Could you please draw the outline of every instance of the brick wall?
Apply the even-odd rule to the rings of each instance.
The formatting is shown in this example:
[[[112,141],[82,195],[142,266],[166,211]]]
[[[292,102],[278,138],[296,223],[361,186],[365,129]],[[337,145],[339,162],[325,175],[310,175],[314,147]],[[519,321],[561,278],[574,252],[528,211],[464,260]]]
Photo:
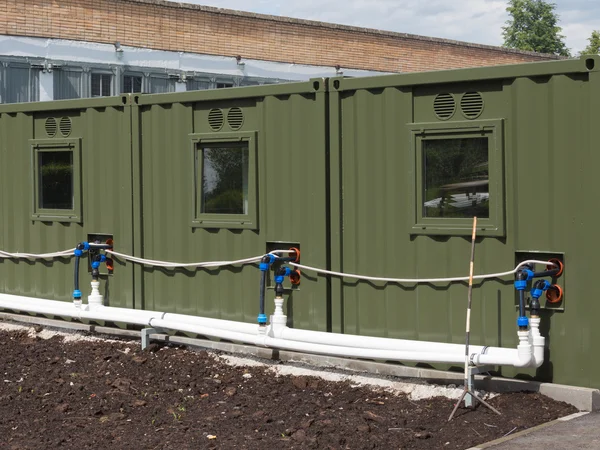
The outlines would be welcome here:
[[[552,56],[433,38],[249,13],[157,0],[0,0],[0,34],[69,39],[105,43],[119,41],[124,45],[165,50],[229,56],[241,55],[242,58],[328,66],[395,72],[406,72],[502,64],[544,60],[558,58]]]

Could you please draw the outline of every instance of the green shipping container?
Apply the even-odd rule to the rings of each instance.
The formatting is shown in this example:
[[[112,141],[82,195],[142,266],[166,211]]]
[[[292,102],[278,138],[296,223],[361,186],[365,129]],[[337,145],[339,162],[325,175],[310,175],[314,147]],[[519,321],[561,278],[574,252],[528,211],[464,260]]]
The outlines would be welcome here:
[[[593,201],[599,155],[595,150],[600,94],[599,57],[588,57],[578,60],[354,79],[337,78],[281,85],[0,106],[1,251],[42,253],[71,248],[79,241],[114,239],[116,251],[148,259],[186,263],[242,259],[293,246],[300,247],[302,264],[341,272],[393,278],[436,278],[468,275],[472,216],[478,216],[475,274],[505,272],[523,260],[557,258],[565,262],[565,273],[555,281],[565,290],[561,303],[542,302],[542,331],[547,343],[546,362],[537,370],[502,369],[502,374],[600,388],[600,366],[590,354],[600,335],[594,324],[600,308],[595,301],[595,256],[600,246],[593,233],[597,214]],[[304,271],[300,286],[287,290],[285,307],[291,327],[362,335],[464,343],[467,283],[388,283],[356,280]],[[248,322],[257,321],[260,273],[255,264],[220,268],[157,268],[116,259],[113,274],[102,274],[102,289],[108,305],[172,312]],[[475,282],[471,327],[473,344],[508,347],[516,346],[517,298],[511,276]],[[37,262],[0,257],[0,293],[71,301],[73,260],[60,257]],[[82,269],[81,290],[88,294],[88,278]],[[272,313],[272,289],[267,292],[267,314]],[[51,188],[68,184],[71,190]]]
[[[394,278],[430,278],[463,276],[469,273],[472,215],[478,215],[475,274],[506,272],[525,259],[564,258],[566,271],[557,281],[564,289],[564,300],[556,305],[542,300],[541,329],[548,346],[543,366],[536,370],[501,369],[504,376],[534,376],[540,380],[600,388],[600,363],[592,355],[592,346],[600,341],[600,330],[596,325],[600,310],[595,298],[596,256],[600,251],[600,241],[595,234],[598,211],[594,205],[600,153],[596,150],[600,129],[600,60],[596,56],[578,60],[367,78],[330,80],[331,215],[333,224],[331,238],[332,270]],[[458,343],[464,343],[467,283],[427,284],[388,284],[338,279],[332,283],[332,328],[336,332]],[[512,277],[475,282],[470,342],[481,345],[515,347],[517,343],[517,309]]]

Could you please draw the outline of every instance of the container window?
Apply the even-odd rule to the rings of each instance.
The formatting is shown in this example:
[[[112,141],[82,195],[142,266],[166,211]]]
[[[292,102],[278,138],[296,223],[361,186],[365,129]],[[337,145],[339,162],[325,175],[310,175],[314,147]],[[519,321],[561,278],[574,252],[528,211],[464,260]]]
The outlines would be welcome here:
[[[431,234],[464,235],[471,234],[473,216],[478,217],[478,235],[504,236],[503,157],[503,141],[502,120],[480,120],[475,124],[471,122],[409,124],[411,135],[411,149],[415,166],[411,183],[414,201],[414,221],[412,227],[412,234]]]
[[[192,220],[192,226],[210,228],[257,228],[256,211],[257,207],[256,164],[256,142],[255,133],[245,133],[198,134],[192,135],[194,161],[194,212]]]
[[[443,139],[432,139],[424,140],[422,144],[423,150],[424,187],[423,200],[423,217],[438,217],[471,218],[475,216],[479,218],[489,218],[489,153],[487,136],[473,138]]]
[[[64,141],[46,140],[32,140],[33,158],[33,194],[34,192],[32,218],[35,220],[81,222],[80,187],[80,147],[78,139],[69,139]]]

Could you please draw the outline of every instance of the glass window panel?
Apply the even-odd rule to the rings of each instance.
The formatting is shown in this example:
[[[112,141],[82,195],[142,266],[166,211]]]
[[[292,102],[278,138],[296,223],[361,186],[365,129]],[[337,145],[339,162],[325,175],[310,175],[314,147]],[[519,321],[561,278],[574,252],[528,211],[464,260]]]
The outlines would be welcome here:
[[[217,82],[216,84],[216,88],[218,89],[223,88],[229,88],[233,87],[233,82]]]
[[[142,93],[142,76],[124,75],[123,80],[123,86],[122,93]]]
[[[211,214],[248,214],[248,163],[249,151],[247,145],[235,145],[229,144],[225,147],[205,147],[202,151],[203,162],[201,212]]]
[[[93,73],[91,76],[91,93],[92,97],[103,96],[111,96],[111,89],[112,75],[106,74]]]
[[[482,218],[489,218],[489,171],[488,138],[484,137],[475,138],[443,139],[426,139],[422,141],[424,165],[424,188],[423,217],[469,218],[475,216]]]
[[[176,81],[175,79],[171,79],[155,77],[151,77],[150,88],[151,93],[162,93],[175,92],[175,87]]]
[[[34,101],[39,101],[39,70],[16,66],[7,66],[4,81],[0,80],[0,90],[2,90],[2,84],[5,83],[5,89],[3,101],[9,103],[16,103]]]
[[[195,90],[202,90],[209,89],[210,87],[210,82],[205,80],[199,80],[194,79],[190,80],[187,80],[186,84],[186,88],[188,91]]]
[[[44,151],[38,153],[39,194],[38,195],[40,209],[57,209],[74,210],[73,169],[73,153],[70,151]]]

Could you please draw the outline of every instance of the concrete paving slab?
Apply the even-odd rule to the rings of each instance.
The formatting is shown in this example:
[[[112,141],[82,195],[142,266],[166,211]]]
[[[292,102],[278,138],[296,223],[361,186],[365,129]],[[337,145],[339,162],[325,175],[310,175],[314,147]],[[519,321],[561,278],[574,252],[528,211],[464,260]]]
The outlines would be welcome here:
[[[511,450],[515,449],[532,450],[600,450],[600,412],[584,412],[574,414],[497,440],[468,449],[469,450]]]

